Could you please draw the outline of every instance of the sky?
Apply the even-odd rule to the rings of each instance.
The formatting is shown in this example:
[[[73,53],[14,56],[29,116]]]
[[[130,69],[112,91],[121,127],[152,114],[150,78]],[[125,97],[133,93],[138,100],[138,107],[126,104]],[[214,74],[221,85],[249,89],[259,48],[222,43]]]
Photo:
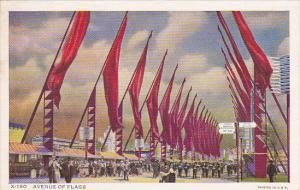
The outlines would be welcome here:
[[[235,122],[234,113],[224,67],[225,62],[220,50],[223,45],[217,29],[218,23],[215,12],[128,12],[128,23],[122,46],[119,68],[119,94],[120,100],[123,95],[140,56],[150,31],[153,30],[153,35],[150,42],[146,66],[145,75],[140,97],[140,105],[143,102],[164,53],[168,49],[159,96],[160,102],[176,65],[179,64],[171,97],[172,103],[184,77],[187,81],[184,90],[184,96],[190,87],[193,87],[192,96],[197,95],[197,101],[202,100],[201,109],[204,104],[219,122]],[[9,12],[9,31],[10,105],[10,120],[18,123],[27,124],[29,118],[37,99],[72,14],[72,12]],[[73,63],[67,73],[61,91],[61,100],[60,109],[55,111],[55,137],[71,138],[74,132],[97,77],[104,62],[123,17],[124,12],[92,12],[89,26],[85,38]],[[252,11],[242,13],[258,43],[269,57],[274,57],[289,54],[289,12],[260,12]],[[98,137],[103,137],[103,133],[109,125],[102,81],[97,85],[97,108],[96,133]],[[222,12],[250,71],[253,69],[253,63],[242,40],[231,12]],[[133,125],[133,118],[129,98],[127,94],[124,104],[124,114],[125,138]],[[30,136],[42,133],[42,106],[40,106],[32,127],[29,132]],[[272,114],[277,125],[281,128],[283,123],[275,109],[272,101],[269,97],[268,108]],[[147,110],[143,109],[142,116],[144,131],[148,131],[149,123]],[[284,96],[280,96],[280,102],[285,106]],[[158,120],[160,126],[160,118]]]

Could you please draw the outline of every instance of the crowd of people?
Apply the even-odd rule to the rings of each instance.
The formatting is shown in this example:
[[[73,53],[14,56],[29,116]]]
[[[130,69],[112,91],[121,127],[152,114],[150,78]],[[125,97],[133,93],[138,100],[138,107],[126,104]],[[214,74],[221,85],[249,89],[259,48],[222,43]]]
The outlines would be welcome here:
[[[237,167],[234,163],[214,162],[195,162],[191,163],[185,162],[165,161],[153,160],[155,161],[143,160],[138,161],[125,159],[126,160],[95,160],[91,159],[89,160],[65,158],[60,158],[53,156],[48,163],[48,167],[36,166],[38,176],[49,176],[49,183],[58,183],[62,177],[66,183],[71,183],[74,177],[84,178],[85,177],[117,177],[125,180],[129,180],[129,176],[138,176],[147,173],[153,177],[151,178],[158,178],[160,182],[175,182],[177,178],[190,178],[194,179],[201,178],[221,178],[222,174],[230,176],[237,173]]]
[[[192,177],[192,179],[203,178],[221,178],[221,175],[224,174],[225,166],[227,171],[227,175],[232,175],[237,172],[237,167],[235,164],[231,163],[216,162],[210,163],[212,162],[195,162],[191,163],[183,162],[161,162],[155,161],[152,163],[153,173],[153,178],[155,178],[159,176],[161,176],[160,182],[175,182],[176,179],[173,179],[174,178],[173,173],[177,173],[177,177],[180,178],[185,178]],[[171,178],[171,179],[168,179],[168,177]]]
[[[48,167],[48,175],[50,183],[57,183],[62,175],[64,177],[66,182],[70,183],[73,177],[123,177],[124,180],[129,180],[129,175],[134,176],[141,175],[145,172],[151,172],[151,164],[144,161],[122,160],[71,160],[70,158],[64,159],[60,159],[53,157],[50,161]]]

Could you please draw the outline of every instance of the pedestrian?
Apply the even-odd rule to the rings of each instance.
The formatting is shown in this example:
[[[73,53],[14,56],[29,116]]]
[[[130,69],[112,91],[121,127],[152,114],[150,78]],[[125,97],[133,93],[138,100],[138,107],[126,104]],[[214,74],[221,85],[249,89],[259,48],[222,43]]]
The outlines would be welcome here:
[[[160,177],[160,182],[163,183],[167,182],[169,181],[168,176],[169,178],[168,174],[169,175],[170,168],[166,162],[165,162],[163,167],[161,168]]]
[[[168,178],[168,182],[171,183],[175,183],[176,181],[176,175],[175,170],[173,170],[172,166],[169,171]]]
[[[215,163],[214,162],[211,166],[212,176],[213,179],[215,177],[216,167]]]
[[[273,160],[270,160],[268,165],[267,168],[267,173],[269,177],[270,182],[274,182],[274,177],[277,173],[276,166],[274,165]]]
[[[70,158],[66,158],[68,159],[64,161],[62,165],[62,172],[65,179],[66,183],[71,183],[74,172],[74,167],[72,163],[71,164],[71,160]]]
[[[185,177],[188,177],[188,173],[189,167],[188,163],[185,163],[184,165]]]
[[[178,166],[178,177],[182,177],[182,175],[183,165],[181,161]]]
[[[218,162],[216,168],[217,171],[218,177],[219,178],[221,178],[221,166]]]
[[[128,182],[129,178],[128,176],[129,174],[129,162],[126,160],[123,165],[122,167],[124,172],[124,180],[127,180]]]
[[[191,178],[196,179],[197,177],[197,166],[195,162],[192,166],[193,177]]]
[[[207,161],[205,168],[205,177],[208,178],[209,170],[209,163]]]
[[[48,175],[49,177],[49,183],[58,183],[60,178],[60,173],[61,167],[57,160],[56,156],[52,156],[52,158],[49,163]]]
[[[117,162],[116,166],[118,177],[122,176],[121,175],[122,167],[121,166],[122,160],[120,164],[120,162]]]
[[[227,175],[230,176],[231,176],[231,165],[229,163],[226,167],[227,171]]]

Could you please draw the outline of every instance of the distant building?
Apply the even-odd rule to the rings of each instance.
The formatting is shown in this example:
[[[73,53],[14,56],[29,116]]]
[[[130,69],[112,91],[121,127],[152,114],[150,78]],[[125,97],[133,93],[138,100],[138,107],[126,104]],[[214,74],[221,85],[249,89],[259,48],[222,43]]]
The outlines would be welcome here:
[[[69,139],[58,138],[54,137],[53,141],[54,145],[54,148],[57,149],[68,148],[70,146],[71,140]],[[34,145],[43,146],[43,137],[41,136],[36,136],[32,138],[32,144]],[[77,149],[85,149],[85,144],[84,142],[76,141],[73,144],[72,148]]]
[[[13,122],[9,122],[9,142],[15,142],[20,143],[23,137],[25,129],[25,125]]]
[[[108,137],[104,147],[103,150],[104,151],[111,152],[115,152],[116,140],[115,141],[116,136],[114,132],[112,131],[111,131]],[[110,126],[108,126],[106,131],[104,132],[103,139],[102,138],[103,142],[100,142],[103,144],[107,134],[109,130]]]

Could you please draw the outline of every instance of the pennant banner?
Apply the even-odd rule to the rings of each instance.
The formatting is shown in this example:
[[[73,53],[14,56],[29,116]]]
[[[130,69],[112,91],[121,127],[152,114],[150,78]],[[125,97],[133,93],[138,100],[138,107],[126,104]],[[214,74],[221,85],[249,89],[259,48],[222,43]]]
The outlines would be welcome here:
[[[166,51],[160,65],[153,83],[153,85],[151,89],[148,97],[146,101],[147,105],[148,112],[150,120],[150,128],[153,135],[153,138],[157,139],[161,138],[160,137],[157,124],[158,108],[158,96],[160,85],[163,69],[164,64],[166,55],[167,55],[167,51]]]
[[[121,49],[122,42],[126,27],[127,23],[127,13],[126,13],[120,26],[119,31],[115,39],[108,55],[105,63],[105,67],[103,71],[103,76],[104,88],[106,103],[107,103],[108,113],[110,124],[113,131],[115,133],[117,129],[122,127],[122,126],[119,120],[118,111],[118,68]]]
[[[59,108],[60,98],[61,100],[60,91],[61,87],[66,73],[76,56],[82,42],[86,33],[89,24],[90,16],[90,12],[76,12],[75,17],[70,30],[67,35],[66,40],[63,45],[61,59],[59,63],[54,65],[54,67],[49,75],[49,77],[47,81],[47,86],[48,90],[52,90],[53,93],[54,103],[58,109]]]

